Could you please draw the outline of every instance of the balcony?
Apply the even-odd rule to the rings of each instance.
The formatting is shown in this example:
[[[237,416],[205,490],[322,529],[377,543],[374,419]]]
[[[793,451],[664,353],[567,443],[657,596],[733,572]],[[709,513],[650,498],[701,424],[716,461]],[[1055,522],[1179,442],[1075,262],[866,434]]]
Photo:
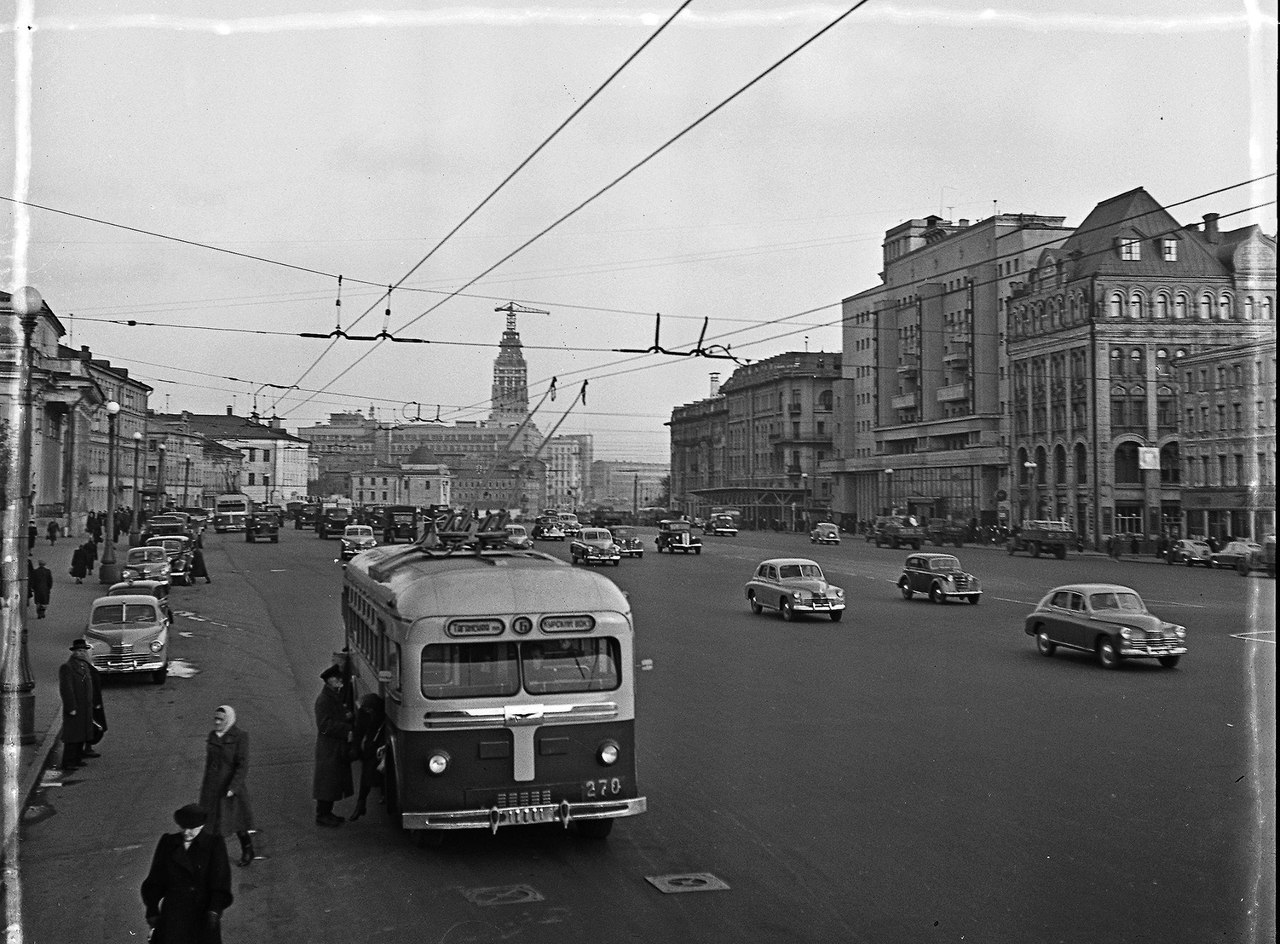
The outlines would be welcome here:
[[[953,350],[945,354],[943,358],[943,363],[949,366],[968,364],[969,359],[968,350],[962,349]]]
[[[798,402],[792,402],[787,405],[787,413],[794,415],[799,415],[802,411],[802,404]]]
[[[896,369],[898,374],[905,377],[913,377],[917,375],[918,371],[918,366],[913,363],[899,365]]]
[[[890,403],[891,408],[896,410],[916,408],[917,396],[915,393],[907,393],[894,396],[891,398]]]
[[[938,388],[936,395],[937,402],[942,403],[968,400],[967,384],[959,383]]]

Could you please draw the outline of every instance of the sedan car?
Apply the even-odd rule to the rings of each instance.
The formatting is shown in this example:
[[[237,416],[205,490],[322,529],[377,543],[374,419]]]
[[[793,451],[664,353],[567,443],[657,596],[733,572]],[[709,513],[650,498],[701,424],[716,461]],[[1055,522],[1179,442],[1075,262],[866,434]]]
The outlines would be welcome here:
[[[95,668],[104,673],[150,673],[156,682],[164,682],[169,664],[168,644],[170,623],[158,600],[150,594],[101,596],[93,602],[85,637],[90,647],[90,659]]]
[[[529,536],[526,529],[523,525],[513,524],[504,525],[504,530],[507,534],[506,543],[510,548],[525,550],[532,548],[533,544],[532,540]]]
[[[833,523],[824,522],[818,524],[810,533],[810,543],[838,545],[842,542],[838,526]]]
[[[572,541],[569,548],[572,564],[611,564],[618,567],[621,557],[621,550],[614,541],[611,533],[608,529],[587,527],[580,529],[578,536]]]
[[[119,596],[138,595],[153,596],[158,602],[162,612],[172,628],[173,620],[172,612],[169,603],[169,596],[170,584],[152,580],[130,580],[118,582],[110,586],[107,592],[108,596]]]
[[[1024,627],[1026,633],[1035,637],[1038,651],[1046,657],[1052,656],[1059,646],[1092,654],[1104,668],[1115,669],[1127,658],[1156,658],[1162,667],[1173,668],[1187,650],[1187,632],[1184,626],[1167,622],[1148,611],[1139,594],[1128,587],[1106,584],[1075,584],[1056,588],[1045,595],[1033,612],[1026,617]]]
[[[169,564],[169,578],[171,582],[190,585],[194,542],[188,537],[168,535],[149,539],[145,547],[162,547],[167,556]]]
[[[723,536],[736,536],[739,531],[736,520],[732,515],[722,514],[724,515],[712,515],[705,523],[703,527],[704,534]]]
[[[768,559],[759,564],[752,579],[747,582],[744,590],[752,612],[759,615],[766,608],[777,610],[784,620],[791,621],[799,614],[827,615],[831,621],[840,621],[845,607],[845,595],[843,589],[828,583],[820,566],[812,560],[793,558]]]
[[[917,553],[907,557],[898,585],[904,599],[910,600],[915,593],[927,594],[932,601],[939,604],[946,603],[950,598],[963,599],[972,604],[978,604],[982,593],[981,585],[977,578],[963,570],[957,558],[951,554],[931,553]]]
[[[348,525],[344,529],[340,539],[340,560],[345,561],[350,560],[357,554],[377,546],[372,527],[367,525]]]
[[[1168,551],[1166,557],[1170,565],[1182,563],[1189,567],[1197,564],[1207,568],[1212,567],[1212,552],[1207,542],[1188,539],[1183,539],[1177,541]]]
[[[1222,550],[1211,553],[1211,566],[1215,568],[1237,568],[1241,560],[1251,558],[1255,552],[1261,553],[1262,548],[1257,542],[1244,540],[1230,541]]]
[[[611,529],[614,541],[619,546],[621,556],[642,558],[644,553],[643,543],[638,533],[633,527],[621,526]]]
[[[556,518],[540,517],[535,522],[532,534],[533,540],[547,540],[564,541],[566,537],[565,532]]]
[[[168,554],[163,546],[146,545],[129,549],[120,575],[123,580],[134,579],[149,579],[170,583],[170,570]]]
[[[659,528],[656,540],[656,546],[659,553],[666,551],[673,554],[678,551],[683,554],[691,551],[696,554],[700,554],[703,546],[700,538],[692,533],[690,521],[671,519],[665,519],[659,522]]]

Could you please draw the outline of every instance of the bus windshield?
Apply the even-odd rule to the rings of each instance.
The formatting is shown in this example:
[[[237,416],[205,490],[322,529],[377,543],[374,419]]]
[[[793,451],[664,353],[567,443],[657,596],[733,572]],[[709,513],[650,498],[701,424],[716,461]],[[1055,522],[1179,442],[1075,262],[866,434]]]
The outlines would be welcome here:
[[[427,698],[508,697],[517,694],[522,686],[526,693],[533,695],[615,690],[621,683],[619,642],[613,638],[574,638],[550,641],[497,642],[432,644],[424,647],[421,671],[422,692]]]

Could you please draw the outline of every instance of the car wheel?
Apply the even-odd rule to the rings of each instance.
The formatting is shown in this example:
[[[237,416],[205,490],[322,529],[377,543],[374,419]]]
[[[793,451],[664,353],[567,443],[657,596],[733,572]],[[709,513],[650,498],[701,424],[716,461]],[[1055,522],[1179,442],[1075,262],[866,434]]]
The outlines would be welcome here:
[[[640,552],[634,555],[638,558],[643,558],[643,552]]]
[[[695,549],[695,554],[701,555],[700,554],[702,549],[700,547]]]
[[[1049,638],[1046,631],[1042,629],[1037,633],[1036,640],[1037,648],[1041,655],[1047,657],[1051,657],[1055,654],[1057,646]]]
[[[935,583],[931,587],[929,593],[929,597],[932,602],[936,604],[942,604],[946,602],[946,598],[941,589],[940,585]]]
[[[789,622],[793,621],[795,617],[794,609],[790,601],[784,599],[780,601],[779,608],[780,614],[783,620]]]
[[[1100,665],[1106,669],[1114,669],[1118,667],[1122,659],[1111,637],[1102,636],[1097,643],[1097,657]]]
[[[1008,553],[1011,557],[1015,553],[1016,547],[1014,542],[1010,541],[1008,548]]]
[[[979,604],[981,598],[979,594],[973,594],[968,597],[968,602],[973,605]]]
[[[905,601],[913,598],[913,591],[909,581],[905,578],[899,582],[899,588]]]
[[[1055,549],[1055,557],[1060,560],[1066,559],[1067,554],[1067,550],[1065,546],[1060,546]]]
[[[763,606],[755,599],[754,595],[748,596],[749,605],[753,614],[760,615],[763,611]]]
[[[1180,655],[1171,655],[1167,656],[1162,656],[1158,658],[1158,661],[1161,666],[1165,668],[1173,668],[1177,666],[1181,657]]]
[[[166,664],[160,668],[153,671],[152,675],[153,681],[157,684],[163,684],[166,680],[168,669],[168,664]]]
[[[1189,557],[1186,561],[1186,565],[1188,568],[1192,568],[1194,563],[1194,561],[1190,558]]]
[[[1041,548],[1039,542],[1031,542],[1030,546],[1030,550],[1031,554],[1034,558],[1038,558],[1041,552]]]
[[[1250,572],[1250,565],[1243,557],[1238,563],[1236,569],[1241,576],[1248,576]]]
[[[831,611],[829,615],[832,622],[839,622],[842,618],[843,610],[838,610],[836,611]]]

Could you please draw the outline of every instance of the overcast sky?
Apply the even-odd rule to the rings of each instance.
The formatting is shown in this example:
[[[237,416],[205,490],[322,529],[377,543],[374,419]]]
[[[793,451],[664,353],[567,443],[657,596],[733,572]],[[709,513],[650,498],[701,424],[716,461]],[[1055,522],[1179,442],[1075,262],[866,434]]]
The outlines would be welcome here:
[[[11,75],[3,87],[5,194],[44,209],[1,203],[7,243],[0,286],[35,285],[73,333],[64,342],[88,347],[155,387],[155,408],[206,412],[257,407],[294,428],[373,405],[379,418],[483,419],[507,300],[550,312],[519,317],[534,402],[554,375],[565,393],[589,379],[589,394],[559,429],[596,435],[597,458],[663,459],[671,407],[707,396],[710,372],[732,373],[733,361],[610,353],[653,343],[654,313],[662,312],[662,346],[686,351],[709,316],[707,339],[753,361],[789,350],[839,350],[840,299],[878,284],[883,231],[910,217],[985,218],[995,211],[1063,215],[1074,225],[1099,201],[1141,185],[1167,206],[1275,171],[1276,3],[1085,0],[866,4],[624,180],[472,285],[477,276],[621,175],[844,12],[843,5],[695,0],[494,199],[425,261],[421,261],[650,36],[681,1],[458,5],[287,0],[232,2],[18,0],[16,20],[4,25]],[[1226,229],[1255,222],[1275,234],[1275,177],[1172,209],[1184,223],[1218,211]],[[297,338],[334,329],[338,274],[343,275],[342,327],[372,336],[384,328],[385,286],[393,284],[389,332],[436,342],[433,346]],[[560,418],[571,398],[561,395],[537,414],[544,433]]]

